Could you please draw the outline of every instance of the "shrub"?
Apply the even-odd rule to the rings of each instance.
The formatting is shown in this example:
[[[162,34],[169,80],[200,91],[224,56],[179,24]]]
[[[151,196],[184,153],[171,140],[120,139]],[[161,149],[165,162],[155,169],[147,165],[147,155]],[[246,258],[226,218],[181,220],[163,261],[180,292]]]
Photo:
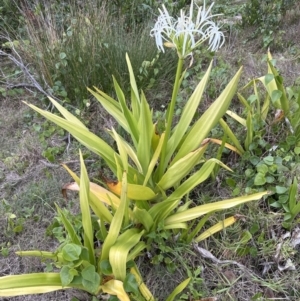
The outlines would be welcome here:
[[[88,100],[89,96],[86,87],[91,86],[96,86],[108,93],[112,93],[113,85],[111,76],[113,73],[126,94],[130,91],[123,88],[128,87],[129,81],[125,58],[126,51],[132,58],[132,65],[137,78],[137,83],[140,88],[146,89],[163,79],[172,80],[173,76],[175,56],[159,56],[156,48],[149,38],[149,31],[148,22],[144,22],[138,26],[132,25],[130,29],[126,25],[125,20],[122,16],[112,17],[108,12],[107,6],[98,2],[89,1],[82,7],[74,1],[62,7],[56,3],[44,5],[28,6],[22,10],[26,21],[26,27],[29,41],[22,42],[20,52],[29,64],[35,69],[39,76],[49,88],[52,94],[82,108]],[[32,12],[28,18],[28,11]]]
[[[256,29],[253,33],[253,37],[262,36],[263,38],[263,46],[267,47],[271,44],[279,46],[279,45],[283,31],[281,30],[283,21],[286,15],[287,11],[294,7],[297,2],[296,0],[279,0],[271,1],[251,0],[246,3],[242,12],[242,24],[244,27],[249,26],[256,26]]]

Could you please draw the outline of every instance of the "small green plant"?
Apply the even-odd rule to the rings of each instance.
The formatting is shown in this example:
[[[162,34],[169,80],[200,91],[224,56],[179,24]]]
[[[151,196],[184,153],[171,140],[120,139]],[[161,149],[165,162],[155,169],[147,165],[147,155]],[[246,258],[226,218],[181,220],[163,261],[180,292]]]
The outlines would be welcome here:
[[[0,244],[0,254],[5,257],[8,256],[11,249],[12,239],[19,234],[23,232],[26,216],[20,212],[16,212],[12,207],[7,200],[3,199],[0,201],[0,205],[1,223],[2,227],[1,228],[2,240]]]
[[[201,279],[201,275],[202,269],[199,267],[194,270],[190,271],[191,270],[187,269],[187,273],[190,279],[191,279],[187,287],[189,293],[183,293],[179,298],[179,300],[192,300],[197,300],[202,297],[202,294],[200,290],[199,292],[199,287],[203,281],[202,277]]]
[[[282,197],[277,201],[271,204],[272,207],[279,208],[283,208],[285,212],[283,220],[284,220],[283,225],[286,228],[290,229],[293,221],[300,212],[300,204],[298,200],[298,182],[296,177],[294,177],[293,182],[288,191],[285,187],[280,188],[283,190]]]
[[[48,141],[50,137],[54,136],[55,135],[61,139],[63,139],[64,135],[64,130],[48,122],[43,122],[42,124],[38,123],[32,125],[34,129],[39,135],[39,140],[43,149],[42,156],[46,158],[49,162],[55,162],[57,156],[61,154],[65,151],[66,147],[66,143],[62,140],[60,144],[54,145],[49,145]]]
[[[19,233],[23,231],[23,228],[24,218],[16,218],[18,217],[14,214],[12,213],[8,213],[6,214],[7,224],[7,229],[8,233],[10,232],[15,233]]]

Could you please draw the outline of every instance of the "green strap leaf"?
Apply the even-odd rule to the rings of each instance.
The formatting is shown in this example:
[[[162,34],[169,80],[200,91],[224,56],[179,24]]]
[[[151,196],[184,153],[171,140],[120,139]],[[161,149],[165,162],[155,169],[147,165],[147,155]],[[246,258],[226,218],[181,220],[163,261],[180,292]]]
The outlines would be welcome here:
[[[128,262],[135,259],[139,254],[140,256],[141,251],[145,249],[146,247],[147,249],[147,246],[145,242],[141,241],[137,243],[130,252],[127,257],[127,262]]]
[[[57,260],[58,258],[58,256],[56,252],[43,251],[37,250],[32,250],[28,251],[20,251],[14,252],[19,256],[29,256],[40,257],[44,259],[48,259]]]
[[[214,212],[213,211],[211,212],[200,219],[196,226],[194,226],[192,231],[187,235],[186,242],[187,244],[191,243],[194,238],[197,234],[203,227],[204,225]]]
[[[42,110],[35,106],[25,102],[27,105],[48,119],[64,129],[74,136],[79,142],[95,153],[103,158],[106,162],[112,171],[116,174],[116,168],[115,164],[114,155],[115,151],[103,140],[80,125],[80,123],[68,120],[65,119],[46,111]]]
[[[130,129],[126,119],[124,115],[118,102],[113,99],[106,94],[95,87],[93,88],[97,91],[96,92],[88,88],[88,90],[100,103],[109,114],[114,117],[117,122],[121,126],[129,133],[130,133]]]
[[[259,95],[257,89],[256,81],[253,81],[254,95],[255,93],[256,101],[256,112],[260,117],[261,115],[261,108]]]
[[[207,179],[210,175],[214,168],[216,163],[222,163],[215,159],[211,159],[204,163],[200,170],[199,170],[190,177],[183,183],[164,201],[160,203],[153,206],[149,211],[153,219],[158,222],[165,220],[169,215],[178,205],[179,201],[195,187]]]
[[[243,105],[250,111],[252,110],[251,106],[250,105],[244,97],[239,93],[237,93],[238,98]],[[253,79],[248,85],[249,86],[253,83]],[[244,89],[247,87],[242,88]]]
[[[245,127],[246,127],[246,120],[235,113],[233,111],[227,110],[226,113],[228,115],[234,119],[238,122]]]
[[[80,180],[80,189],[79,193],[80,199],[80,207],[82,215],[82,224],[84,232],[84,246],[88,249],[89,253],[90,263],[95,266],[94,242],[94,237],[90,211],[89,202],[90,185],[88,177],[86,168],[84,164],[84,162],[81,151],[80,152],[81,173]]]
[[[234,216],[230,216],[232,217],[227,218],[223,221],[221,221],[217,223],[216,224],[205,231],[200,235],[196,238],[195,237],[195,242],[199,242],[206,239],[207,238],[218,232],[231,225],[237,220]]]
[[[112,219],[112,215],[108,209],[107,208],[102,202],[103,202],[109,205],[114,205],[118,207],[120,202],[119,198],[104,188],[94,183],[90,183],[90,197],[89,199],[91,208],[98,217],[110,223]],[[79,191],[80,180],[76,174],[72,171],[65,165],[62,166],[68,171],[68,172],[74,180],[76,182],[77,186],[76,186],[72,184],[74,183],[68,184],[73,186],[71,190]],[[67,188],[65,189],[70,189],[68,185]]]
[[[147,210],[138,208],[139,207],[135,207],[133,211],[133,215],[135,219],[145,227],[146,231],[149,231],[153,224],[153,220],[151,216],[148,212]]]
[[[271,96],[267,95],[263,104],[261,111],[261,117],[263,121],[265,121],[267,117],[269,111],[270,105],[270,97]]]
[[[153,172],[154,168],[158,161],[162,148],[165,137],[165,133],[162,133],[159,139],[159,141],[152,158],[149,164],[147,172],[144,180],[143,185],[147,185],[147,184],[150,179],[150,184],[153,184]]]
[[[123,174],[122,182],[121,197],[121,198],[119,207],[118,207],[111,223],[109,231],[107,236],[103,244],[102,249],[101,257],[101,261],[109,258],[109,253],[110,249],[114,244],[116,241],[121,229],[124,217],[126,207],[127,203],[127,176],[125,171]]]
[[[37,294],[46,293],[63,289],[67,289],[73,287],[85,290],[82,285],[77,285],[71,284],[66,287],[62,287],[61,281],[59,273],[31,273],[33,274],[28,274],[8,276],[0,277],[0,297],[10,297],[24,295],[33,294]]]
[[[82,246],[81,241],[77,234],[72,225],[63,212],[59,207],[57,204],[55,204],[57,211],[59,215],[60,216],[65,228],[69,235],[73,243]]]
[[[216,163],[217,164],[224,165],[222,162],[216,159],[208,159],[210,160],[206,161],[200,169],[192,175],[184,182],[171,194],[170,198],[176,199],[180,199],[187,194],[195,187],[206,180],[210,175],[214,168]]]
[[[204,181],[209,177],[215,166],[216,162],[220,162],[215,159],[210,159],[209,161],[205,162],[201,168],[183,183],[164,201],[154,205],[149,211],[154,221],[157,223],[165,219],[178,205],[179,201],[195,187]]]
[[[243,196],[235,198],[202,205],[189,209],[184,212],[176,213],[165,220],[165,225],[175,224],[177,223],[189,221],[199,217],[212,211],[228,209],[250,201],[257,200],[261,199],[264,196],[269,194],[268,190],[250,195]]]
[[[293,182],[289,189],[289,208],[292,214],[295,215],[297,213],[294,208],[296,207],[297,201],[298,186],[297,179],[298,178],[294,177]]]
[[[224,115],[227,110],[232,98],[236,91],[237,85],[242,71],[242,67],[239,70],[221,94],[215,101],[204,113],[199,120],[195,123],[190,131],[184,140],[177,154],[173,160],[171,164],[173,164],[187,154],[192,151],[196,149],[199,145],[206,137],[210,131],[218,122],[220,118]]]
[[[188,229],[188,227],[187,223],[175,223],[177,224],[173,224],[165,226],[164,225],[164,229]]]
[[[129,133],[130,134],[135,146],[137,147],[139,138],[139,134],[138,123],[136,119],[134,117],[132,113],[128,108],[126,102],[124,94],[114,77],[113,76],[114,85],[117,96],[125,119],[127,123],[130,130]]]
[[[139,121],[140,135],[138,143],[137,154],[139,161],[140,162],[143,169],[143,174],[146,175],[150,161],[152,147],[151,147],[154,128],[153,129],[152,117],[152,113],[146,100],[144,94],[142,94],[141,101],[141,109]]]
[[[110,248],[109,255],[109,260],[112,267],[114,277],[118,280],[124,281],[126,276],[126,264],[129,251],[140,241],[140,239],[144,232],[138,229],[129,229],[119,236],[115,244]]]
[[[126,150],[124,146],[123,141],[114,129],[115,128],[112,128],[112,132],[115,140],[116,141],[120,156],[122,163],[122,170],[128,172],[128,156]],[[121,178],[117,179],[120,180],[121,180]]]
[[[123,146],[125,149],[128,155],[137,167],[137,171],[141,174],[143,173],[142,167],[138,159],[137,155],[135,151],[132,147],[128,142],[124,140],[124,138],[119,135],[120,140],[121,139]],[[113,137],[111,138],[115,138],[112,131],[110,130],[108,130],[108,133]]]
[[[130,77],[131,95],[131,105],[133,113],[134,118],[137,120],[139,119],[140,113],[140,99],[136,82],[134,74],[130,60],[128,55],[126,52],[126,60]]]
[[[175,128],[173,133],[168,142],[167,149],[166,164],[168,163],[174,152],[180,143],[191,123],[202,99],[202,96],[208,81],[212,67],[213,60],[210,64],[205,74],[184,107],[179,121]]]
[[[192,278],[188,278],[178,285],[168,297],[166,300],[167,301],[173,301],[177,295],[183,291],[187,286],[189,283],[191,279]]]
[[[77,118],[73,115],[56,101],[53,98],[49,97],[48,97],[49,99],[57,109],[65,118],[67,120],[77,124],[77,126],[78,126],[86,130],[88,130],[88,128]]]
[[[249,150],[249,147],[253,140],[253,129],[252,114],[249,112],[248,111],[247,118],[247,135],[245,141],[245,149],[248,150]]]
[[[235,135],[231,130],[227,123],[221,118],[219,121],[219,122],[227,136],[228,136],[239,151],[242,155],[245,152],[239,141]]]
[[[162,189],[165,190],[169,188],[174,186],[177,183],[189,173],[190,173],[193,168],[199,163],[200,159],[203,155],[207,147],[207,145],[202,147],[201,147],[196,150],[195,151],[188,154],[179,160],[169,168],[160,180],[157,185]]]

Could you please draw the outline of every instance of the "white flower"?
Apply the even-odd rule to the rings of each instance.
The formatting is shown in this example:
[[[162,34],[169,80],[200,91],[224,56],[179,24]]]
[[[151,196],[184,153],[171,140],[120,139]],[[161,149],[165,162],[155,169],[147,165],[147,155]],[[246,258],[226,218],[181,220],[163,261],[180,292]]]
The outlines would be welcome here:
[[[223,45],[224,41],[224,34],[219,29],[219,28],[211,19],[218,15],[211,15],[210,12],[214,4],[213,2],[207,10],[205,8],[205,4],[201,7],[195,6],[199,9],[195,20],[193,14],[194,4],[192,0],[188,16],[183,10],[180,11],[180,15],[177,20],[170,16],[164,5],[162,10],[159,9],[160,14],[154,27],[149,34],[155,37],[157,48],[163,52],[164,52],[164,45],[170,47],[176,47],[179,57],[184,58],[191,54],[193,50],[206,40],[209,42],[209,50],[215,51]]]

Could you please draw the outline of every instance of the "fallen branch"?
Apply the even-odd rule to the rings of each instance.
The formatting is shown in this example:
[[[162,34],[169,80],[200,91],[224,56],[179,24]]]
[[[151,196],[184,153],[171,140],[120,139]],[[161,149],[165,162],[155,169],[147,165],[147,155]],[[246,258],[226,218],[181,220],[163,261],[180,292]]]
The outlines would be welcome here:
[[[44,95],[48,97],[50,97],[62,104],[62,101],[53,95],[53,94],[46,91],[42,87],[31,73],[28,67],[24,62],[22,58],[16,49],[13,42],[12,43],[11,39],[6,36],[0,36],[0,38],[6,39],[9,43],[11,53],[8,53],[2,50],[0,50],[0,56],[2,56],[8,58],[11,62],[12,60],[13,64],[20,68],[25,77],[29,82],[29,83],[14,84],[7,82],[5,83],[7,87],[11,89],[21,87],[30,88],[34,88]],[[44,84],[49,88],[50,88],[47,82],[44,79]],[[69,104],[67,105],[71,107],[75,109],[77,109],[75,107]]]
[[[31,84],[23,83],[19,84],[8,84],[6,87],[6,89],[11,90],[9,89],[25,88],[35,88],[37,87]]]

